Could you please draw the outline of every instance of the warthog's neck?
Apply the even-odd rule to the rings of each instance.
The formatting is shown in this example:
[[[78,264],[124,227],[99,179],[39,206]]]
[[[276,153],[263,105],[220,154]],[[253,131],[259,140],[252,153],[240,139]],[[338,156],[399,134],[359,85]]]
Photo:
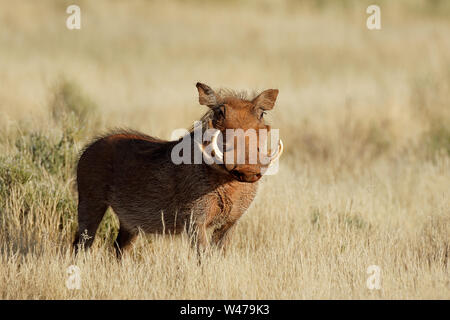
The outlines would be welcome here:
[[[211,221],[216,221],[218,217],[225,218],[232,213],[240,215],[249,207],[256,194],[258,182],[252,183],[241,182],[236,180],[228,173],[224,170],[217,169],[217,167],[203,164],[196,166],[195,170],[190,170],[189,178],[187,178],[193,199],[194,204],[198,203],[200,208],[205,209],[198,211],[204,213],[207,219]]]
[[[202,194],[214,193],[218,191],[225,192],[227,196],[230,194],[237,196],[241,193],[246,194],[256,192],[258,183],[241,182],[237,180],[228,172],[223,164],[215,163],[209,164],[205,163],[202,152],[199,147],[194,137],[194,132],[190,132],[188,135],[175,142],[170,149],[170,153],[173,157],[173,148],[184,139],[186,143],[189,143],[189,147],[184,149],[181,153],[184,157],[183,163],[176,165],[176,171],[180,173],[177,176],[177,181],[184,180],[190,187],[195,198],[197,190],[201,190]],[[188,152],[189,156],[183,153]]]

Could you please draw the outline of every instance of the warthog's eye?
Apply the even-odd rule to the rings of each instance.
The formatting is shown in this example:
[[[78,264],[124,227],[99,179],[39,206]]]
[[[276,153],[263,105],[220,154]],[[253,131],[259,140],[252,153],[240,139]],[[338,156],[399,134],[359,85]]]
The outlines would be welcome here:
[[[218,106],[214,109],[216,114],[218,117],[225,118],[225,107],[224,105],[220,105]]]
[[[262,111],[259,116],[259,120],[262,120],[264,115],[267,113],[264,111]]]

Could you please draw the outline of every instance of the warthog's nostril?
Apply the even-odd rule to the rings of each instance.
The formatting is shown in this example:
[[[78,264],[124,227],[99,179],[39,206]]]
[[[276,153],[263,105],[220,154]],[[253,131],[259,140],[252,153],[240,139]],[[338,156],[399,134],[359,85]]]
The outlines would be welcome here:
[[[231,170],[230,173],[232,175],[239,181],[252,182],[259,180],[262,176],[262,174],[261,173],[253,174],[246,175],[246,174],[241,172],[237,170]]]

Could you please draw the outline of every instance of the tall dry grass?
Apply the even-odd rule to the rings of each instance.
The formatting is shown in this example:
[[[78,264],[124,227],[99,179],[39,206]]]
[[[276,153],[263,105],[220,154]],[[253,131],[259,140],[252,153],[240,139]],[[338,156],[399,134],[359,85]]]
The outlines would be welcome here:
[[[73,2],[32,1],[0,1],[0,299],[220,298],[229,299],[343,298],[347,299],[450,298],[449,262],[450,222],[450,7],[446,1],[379,1],[382,12],[382,31],[366,30],[366,1],[289,1],[278,3],[255,1],[223,3],[216,2],[78,1],[82,11],[82,30],[70,31],[65,28],[65,8]],[[198,104],[194,82],[240,89],[280,88],[279,102],[269,117],[274,127],[278,127],[286,146],[277,175],[264,178],[256,200],[237,226],[230,249],[225,258],[213,250],[200,267],[186,237],[141,236],[131,254],[118,262],[109,248],[117,231],[117,222],[112,212],[108,212],[98,232],[95,248],[75,258],[69,248],[76,225],[76,198],[74,169],[79,151],[87,140],[109,128],[126,126],[168,139],[175,128],[188,127],[206,110]],[[81,269],[81,290],[68,290],[66,269],[75,264]],[[369,265],[381,267],[381,290],[369,290],[366,285]]]

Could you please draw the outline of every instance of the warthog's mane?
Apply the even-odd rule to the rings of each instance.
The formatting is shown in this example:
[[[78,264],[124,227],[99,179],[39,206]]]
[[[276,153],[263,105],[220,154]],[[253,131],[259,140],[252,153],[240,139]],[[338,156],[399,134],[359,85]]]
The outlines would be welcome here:
[[[228,98],[235,98],[240,99],[246,101],[250,101],[254,99],[258,94],[258,92],[254,91],[250,92],[250,93],[244,90],[239,91],[226,88],[222,88],[217,91],[216,90],[216,95],[220,103],[224,101]]]
[[[223,104],[226,100],[231,98],[238,99],[246,101],[252,101],[259,93],[255,91],[249,92],[243,90],[239,91],[226,88],[222,88],[215,91],[217,102],[217,106]],[[203,129],[208,128],[209,122],[215,119],[214,107],[213,107],[208,109],[208,110],[199,120],[201,123]],[[188,129],[191,134],[194,130],[194,124]]]
[[[117,135],[126,136],[127,138],[146,141],[155,142],[162,145],[170,142],[168,141],[139,132],[139,131],[127,128],[112,128],[101,134],[97,135],[93,138],[87,143],[85,145],[78,153],[78,158],[91,146],[98,141],[111,136]]]

